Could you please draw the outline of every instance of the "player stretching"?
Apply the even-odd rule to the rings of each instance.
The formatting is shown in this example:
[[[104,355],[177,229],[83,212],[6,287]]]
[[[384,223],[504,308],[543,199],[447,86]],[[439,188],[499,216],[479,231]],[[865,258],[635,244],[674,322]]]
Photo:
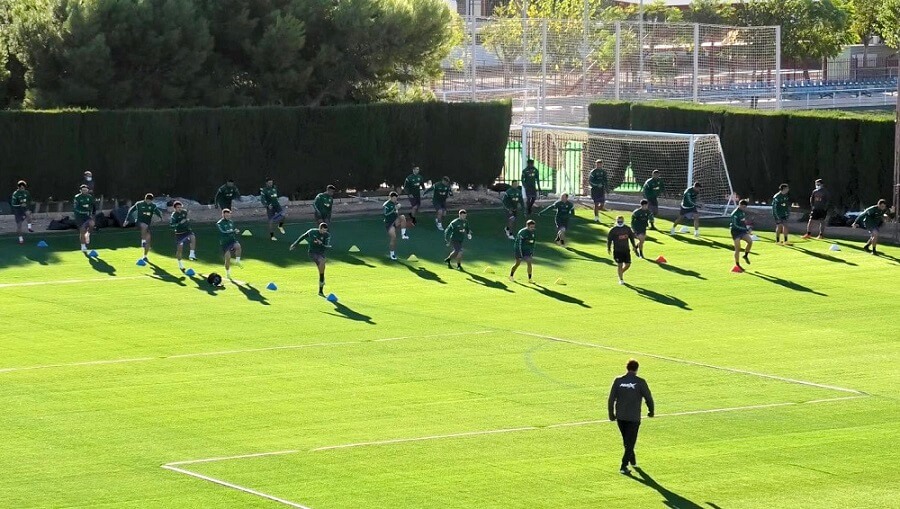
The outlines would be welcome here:
[[[744,241],[746,245],[743,251],[743,258],[748,265],[751,263],[749,257],[753,242],[750,230],[746,222],[746,211],[749,201],[746,199],[741,199],[738,206],[731,215],[730,229],[734,244],[734,254],[735,268],[737,272],[745,272],[740,263],[741,251],[741,242]]]
[[[467,214],[466,210],[460,210],[458,218],[451,221],[446,230],[444,236],[448,247],[452,247],[452,251],[444,260],[447,264],[448,268],[452,268],[451,262],[455,257],[457,265],[457,269],[462,270],[461,262],[463,257],[463,241],[467,238],[471,240],[472,235],[467,218]]]
[[[674,222],[670,231],[670,235],[674,235],[676,226],[684,219],[693,219],[694,231],[694,236],[699,238],[699,232],[700,216],[698,210],[701,206],[698,202],[700,189],[703,187],[698,181],[693,186],[686,189],[683,195],[680,211],[678,216]],[[685,226],[680,233],[686,233],[689,231]]]
[[[606,192],[608,187],[608,176],[606,171],[602,166],[603,162],[600,158],[595,161],[595,168],[589,173],[589,183],[591,190],[591,197],[594,203],[594,210],[595,222],[600,223],[599,211],[605,211]]]
[[[608,231],[607,248],[608,254],[612,253],[617,266],[618,279],[621,286],[625,284],[623,277],[625,272],[629,270],[631,263],[631,256],[629,248],[629,243],[634,251],[637,253],[638,249],[635,242],[635,235],[632,229],[625,225],[625,220],[623,216],[616,217],[616,224]]]
[[[664,183],[660,177],[660,173],[659,170],[653,170],[650,178],[646,180],[643,186],[642,191],[649,204],[649,209],[651,213],[650,225],[650,229],[656,230],[654,218],[658,216],[659,210],[658,198],[664,190]]]
[[[136,203],[128,210],[123,226],[124,227],[131,223],[135,223],[140,228],[141,240],[141,244],[144,253],[142,258],[145,262],[148,261],[148,255],[151,248],[151,242],[152,238],[150,230],[153,214],[162,219],[162,215],[160,209],[153,203],[154,195],[148,192],[142,201]]]
[[[528,159],[526,166],[522,171],[521,182],[525,192],[526,200],[525,208],[528,215],[532,215],[533,206],[536,200],[539,191],[541,191],[539,179],[539,173],[534,163],[535,163],[533,159]]]
[[[527,263],[527,268],[528,282],[533,283],[532,276],[533,271],[532,262],[535,244],[535,238],[536,222],[533,220],[528,220],[525,227],[519,230],[515,238],[514,253],[516,261],[511,269],[509,277],[510,281],[515,281],[515,272],[523,260]]]
[[[522,195],[518,181],[514,180],[506,191],[502,196],[502,202],[508,217],[505,232],[507,236],[510,240],[515,240],[512,229],[514,228],[519,209],[523,207]]]
[[[31,218],[31,214],[29,207],[31,206],[32,200],[30,193],[27,189],[27,184],[23,179],[17,182],[17,190],[13,193],[10,201],[15,219],[19,245],[24,243],[23,233],[23,223],[27,223],[27,232],[33,233]]]
[[[563,192],[560,199],[539,212],[539,216],[548,210],[555,209],[555,222],[557,229],[557,234],[554,242],[565,247],[565,235],[568,228],[570,216],[574,215],[574,204],[569,201],[569,195]]]
[[[887,214],[887,205],[885,199],[880,199],[876,204],[864,210],[856,219],[852,224],[852,228],[857,228],[858,224],[862,224],[865,229],[869,231],[870,237],[864,247],[865,251],[877,256],[877,245],[879,237],[879,230]]]
[[[214,198],[217,209],[223,210],[227,208],[231,210],[232,206],[233,200],[240,197],[239,191],[233,180],[229,178],[226,183],[219,187]]]
[[[432,203],[436,213],[435,222],[436,228],[441,231],[444,231],[443,220],[446,214],[446,201],[448,197],[453,195],[449,177],[444,176],[440,182],[436,183],[431,187],[425,190],[423,194],[433,193],[432,198]]]
[[[418,212],[421,202],[421,192],[424,187],[424,177],[420,175],[420,167],[413,167],[412,172],[405,180],[403,185],[404,189],[408,196],[411,208],[410,215],[410,219],[413,225],[418,224],[415,216]]]
[[[232,255],[234,256],[235,262],[238,267],[243,267],[241,260],[242,248],[237,239],[240,230],[236,229],[231,219],[231,209],[222,209],[222,219],[217,221],[216,225],[218,229],[220,237],[220,245],[223,255],[226,278],[231,279],[230,271]]]
[[[633,211],[631,219],[631,227],[637,239],[638,243],[636,253],[639,258],[644,258],[643,248],[644,246],[648,224],[652,224],[654,217],[649,208],[649,200],[642,198],[639,208]]]
[[[81,251],[87,253],[87,247],[90,243],[90,233],[94,226],[94,220],[92,215],[92,211],[94,206],[94,199],[90,192],[89,187],[85,184],[80,185],[80,193],[73,198],[73,212],[79,231],[79,238],[81,245]]]
[[[314,218],[317,224],[325,223],[330,225],[333,207],[333,197],[336,191],[336,187],[333,185],[327,185],[326,189],[324,192],[317,194],[313,203],[314,214]]]
[[[398,226],[401,230],[401,237],[404,241],[409,239],[406,232],[406,216],[399,214],[399,198],[396,192],[389,193],[389,200],[383,203],[383,216],[384,222],[389,238],[390,260],[398,260],[395,252],[397,239],[396,230]]]
[[[270,178],[266,178],[264,187],[260,189],[260,197],[262,204],[266,207],[268,222],[268,228],[271,240],[276,241],[274,230],[274,225],[277,220],[278,223],[278,229],[281,234],[285,234],[284,223],[285,215],[284,210],[279,201],[277,189],[274,184],[274,180]]]
[[[332,247],[328,224],[324,222],[320,222],[318,228],[310,229],[304,233],[295,241],[290,245],[289,250],[293,251],[300,242],[306,239],[308,244],[308,254],[310,258],[316,265],[319,273],[318,292],[318,296],[324,296],[323,290],[325,283],[326,258],[325,254],[327,249]]]
[[[176,257],[179,269],[183,272],[185,271],[182,260],[183,248],[185,244],[189,244],[189,260],[193,261],[197,259],[195,253],[196,245],[196,237],[193,232],[190,223],[187,212],[180,201],[175,201],[173,205],[174,210],[170,217],[170,226],[174,231],[176,242]]]
[[[790,203],[788,195],[789,189],[788,183],[779,185],[779,192],[774,195],[772,199],[772,211],[776,226],[775,230],[776,236],[776,244],[789,245],[788,236],[788,229],[787,224],[789,217]],[[783,242],[779,241],[782,234],[783,236]]]
[[[817,239],[823,239],[826,223],[829,200],[829,196],[827,191],[824,187],[822,179],[815,180],[815,187],[810,196],[810,204],[811,210],[806,232],[803,238],[807,239],[811,238],[811,230],[813,222],[818,222],[818,234]]]

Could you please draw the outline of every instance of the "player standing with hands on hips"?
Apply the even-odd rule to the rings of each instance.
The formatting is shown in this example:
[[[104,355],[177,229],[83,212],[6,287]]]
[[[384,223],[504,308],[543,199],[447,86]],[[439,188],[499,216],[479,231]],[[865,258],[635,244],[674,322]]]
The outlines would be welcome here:
[[[619,429],[623,439],[624,453],[621,461],[620,474],[631,474],[627,466],[637,467],[636,457],[634,452],[641,420],[641,413],[642,401],[646,401],[648,412],[647,417],[654,417],[655,408],[653,399],[647,382],[638,376],[639,362],[631,358],[626,365],[627,372],[613,381],[608,400],[608,413],[610,421],[617,421]]]

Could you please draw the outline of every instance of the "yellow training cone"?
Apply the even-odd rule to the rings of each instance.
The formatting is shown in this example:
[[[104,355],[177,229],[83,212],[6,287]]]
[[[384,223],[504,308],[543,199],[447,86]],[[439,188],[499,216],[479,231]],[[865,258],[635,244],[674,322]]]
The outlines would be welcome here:
[[[557,278],[555,282],[555,284],[560,285],[566,285],[566,282],[561,278]]]
[[[360,250],[356,245],[354,245],[349,248],[349,252],[353,253],[357,253],[361,251]]]
[[[413,254],[407,258],[408,261],[413,262],[417,262],[419,261],[417,257]]]
[[[495,270],[491,267],[486,267],[483,272],[485,274],[494,274],[495,272]]]

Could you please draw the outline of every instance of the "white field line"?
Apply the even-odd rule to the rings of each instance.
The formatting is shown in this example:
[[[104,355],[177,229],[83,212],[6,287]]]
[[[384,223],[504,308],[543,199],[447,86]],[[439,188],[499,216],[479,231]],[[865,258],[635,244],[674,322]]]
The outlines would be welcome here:
[[[630,355],[648,357],[688,365],[769,379],[806,386],[837,391],[859,395],[869,395],[865,392],[853,389],[811,382],[768,374],[720,366],[678,358],[623,349],[592,343],[521,331],[512,331],[517,334],[558,342],[616,352]]]
[[[0,284],[0,289],[5,288],[27,287],[51,285],[74,284],[84,283],[103,282],[121,281],[141,279],[145,279],[151,275],[142,275],[140,276],[109,276],[102,278],[74,279],[49,281],[22,282],[18,283],[6,283]]]
[[[261,492],[219,479],[194,472],[174,466],[168,465],[164,465],[162,468],[209,482],[246,493],[288,506],[300,509],[310,509],[309,507]]]
[[[195,460],[191,460],[171,462],[164,465],[165,467],[174,466],[213,462],[228,461],[232,460],[253,458],[291,454],[302,452],[298,450],[284,450],[280,451],[258,453],[219,457],[207,458]]]
[[[397,341],[411,339],[427,339],[443,337],[454,337],[458,336],[492,334],[496,331],[482,330],[480,331],[445,333],[402,336],[369,340],[326,343],[317,343],[241,349],[190,353],[155,357],[145,357],[103,360],[18,367],[0,368],[0,374],[13,372],[60,368],[78,367],[98,365],[143,362],[213,356],[218,356],[275,351],[338,346],[360,345],[368,343]]]

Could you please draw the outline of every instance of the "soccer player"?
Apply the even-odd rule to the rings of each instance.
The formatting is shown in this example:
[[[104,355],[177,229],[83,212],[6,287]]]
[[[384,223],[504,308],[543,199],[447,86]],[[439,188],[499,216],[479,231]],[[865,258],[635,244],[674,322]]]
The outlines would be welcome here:
[[[523,207],[522,195],[518,180],[514,180],[506,191],[502,196],[502,202],[508,215],[507,225],[505,228],[505,232],[510,241],[515,239],[512,231],[515,226],[515,224],[519,209]]]
[[[631,227],[638,241],[638,244],[636,252],[639,258],[644,258],[643,249],[645,241],[648,224],[652,224],[654,217],[649,207],[649,200],[643,198],[640,203],[640,207],[633,211],[631,219]]]
[[[23,224],[27,223],[27,232],[33,233],[30,207],[32,203],[32,198],[28,190],[26,181],[21,180],[17,182],[17,189],[12,194],[10,203],[12,208],[17,229],[18,240],[19,244],[24,244],[23,231]]]
[[[289,250],[293,251],[300,242],[306,239],[308,244],[308,254],[310,258],[316,265],[319,273],[318,292],[318,296],[324,296],[323,290],[325,285],[326,249],[331,248],[331,239],[328,224],[324,221],[319,223],[318,228],[309,229],[290,245]]]
[[[563,193],[560,197],[560,199],[539,212],[539,216],[548,210],[555,209],[555,222],[557,229],[557,234],[554,242],[565,247],[565,235],[568,228],[570,216],[574,215],[574,204],[569,199],[568,193]]]
[[[628,466],[637,467],[636,457],[634,452],[641,420],[641,412],[642,400],[646,402],[649,418],[653,418],[655,414],[655,405],[647,382],[636,374],[639,368],[639,364],[636,360],[632,359],[626,363],[627,374],[615,379],[612,385],[608,399],[608,412],[610,421],[617,421],[623,440],[624,450],[619,473],[630,474]]]
[[[314,217],[317,224],[325,223],[326,224],[330,224],[333,207],[333,197],[336,191],[336,186],[328,184],[324,192],[317,194],[313,203]]]
[[[873,255],[877,255],[877,246],[880,226],[882,225],[887,214],[887,205],[885,199],[880,199],[876,204],[864,210],[856,219],[852,224],[852,228],[857,228],[860,223],[869,231],[870,237],[864,247],[865,252],[869,252]]]
[[[533,159],[527,159],[526,166],[522,171],[521,182],[525,192],[526,200],[526,212],[528,215],[532,215],[533,206],[536,200],[538,192],[541,191],[539,177],[539,173],[536,167]]]
[[[607,249],[608,253],[612,253],[617,266],[618,279],[621,286],[625,284],[623,277],[625,272],[629,270],[631,263],[631,256],[629,248],[629,241],[633,250],[637,253],[637,247],[635,241],[635,235],[632,229],[625,224],[625,220],[623,216],[618,216],[614,227],[609,229],[607,243]]]
[[[532,263],[536,237],[535,238],[536,222],[533,220],[527,220],[525,228],[520,229],[515,237],[514,253],[516,261],[511,269],[509,277],[510,281],[515,281],[515,272],[523,260],[527,263],[527,268],[528,282],[532,283],[533,268]]]
[[[788,236],[788,229],[787,224],[789,216],[790,207],[790,203],[788,195],[789,191],[789,187],[787,183],[779,185],[779,192],[774,195],[772,199],[772,211],[776,226],[775,230],[776,236],[776,244],[789,245]],[[780,240],[782,234],[784,239],[782,243]]]
[[[94,205],[94,199],[85,183],[80,186],[80,192],[73,199],[73,212],[76,223],[79,229],[79,238],[81,245],[81,251],[86,253],[90,240],[90,233],[94,226],[94,221],[92,213]]]
[[[815,187],[810,196],[810,204],[811,210],[806,232],[803,238],[807,239],[811,238],[811,228],[814,221],[818,223],[818,234],[817,239],[823,239],[826,224],[827,214],[829,203],[829,195],[824,186],[822,178],[815,181]]]
[[[95,182],[91,171],[84,171],[83,176],[82,185],[86,185],[88,188],[88,192],[92,197],[94,194],[95,186]],[[93,214],[93,209],[92,212]]]
[[[389,238],[390,260],[398,260],[395,252],[397,239],[396,230],[399,226],[401,230],[401,237],[404,241],[409,239],[406,232],[406,216],[399,214],[399,198],[396,192],[389,193],[389,200],[383,203],[383,216],[384,222]]]
[[[741,251],[741,241],[745,242],[746,246],[743,251],[743,259],[750,265],[749,255],[753,244],[751,233],[746,221],[746,212],[749,202],[747,199],[741,199],[738,206],[732,213],[731,218],[730,229],[734,244],[734,254],[735,268],[740,272],[745,272],[740,263]]]
[[[169,223],[174,232],[176,240],[176,257],[179,268],[182,272],[185,271],[182,260],[183,248],[185,244],[189,244],[189,260],[193,261],[197,259],[195,253],[196,245],[196,237],[192,230],[188,216],[188,212],[180,201],[175,201],[173,205],[173,211],[170,217]]]
[[[699,238],[699,232],[700,216],[698,210],[701,206],[698,202],[700,189],[703,187],[699,182],[695,182],[692,187],[687,188],[683,194],[679,215],[674,222],[670,231],[670,235],[674,235],[676,226],[684,219],[693,219],[694,231],[694,236]],[[685,227],[682,233],[687,233],[687,228]]]
[[[595,168],[589,173],[589,183],[591,190],[591,196],[594,203],[594,210],[595,222],[600,223],[599,211],[605,211],[606,194],[608,186],[608,176],[606,171],[602,166],[604,162],[600,159],[595,160]]]
[[[277,220],[278,224],[278,229],[281,234],[285,234],[284,226],[285,214],[283,208],[280,203],[278,197],[278,192],[273,179],[267,177],[265,181],[265,187],[260,189],[260,197],[262,204],[266,207],[267,213],[269,234],[272,241],[276,241],[274,230],[274,225]]]
[[[436,213],[435,224],[438,230],[443,231],[444,229],[442,221],[446,214],[446,201],[448,197],[453,195],[452,188],[450,185],[450,180],[448,176],[444,176],[441,181],[436,183],[431,187],[425,190],[423,194],[433,193],[432,198],[432,203]]]
[[[658,198],[664,190],[664,183],[660,176],[659,170],[653,170],[650,178],[645,181],[642,190],[644,197],[649,202],[649,209],[652,215],[650,221],[650,229],[656,230],[654,218],[658,216]]]
[[[226,278],[231,279],[230,271],[232,255],[234,256],[235,262],[238,267],[243,267],[241,260],[242,248],[236,237],[240,232],[231,220],[231,209],[222,209],[222,219],[217,221],[216,225],[218,229],[220,237],[220,245],[224,259],[224,265],[226,273]]]
[[[128,211],[123,226],[124,227],[131,223],[135,223],[140,228],[141,240],[141,245],[144,251],[143,260],[148,262],[148,255],[151,248],[151,241],[152,239],[150,230],[153,214],[162,219],[162,214],[158,207],[153,203],[154,195],[148,192],[142,201],[135,203]]]
[[[413,225],[418,224],[415,216],[421,204],[421,192],[425,185],[424,182],[424,177],[420,175],[420,167],[413,167],[412,172],[405,180],[403,185],[404,189],[408,196],[411,208],[410,219]]]
[[[463,257],[463,241],[467,238],[471,241],[472,235],[467,218],[467,210],[460,210],[458,218],[450,222],[444,234],[448,247],[452,247],[452,251],[444,260],[447,264],[448,268],[452,268],[451,262],[455,257],[457,265],[457,269],[462,270],[461,262]]]
[[[217,208],[221,210],[232,208],[233,200],[240,197],[239,189],[235,184],[233,179],[228,178],[224,184],[217,189],[214,200]]]

